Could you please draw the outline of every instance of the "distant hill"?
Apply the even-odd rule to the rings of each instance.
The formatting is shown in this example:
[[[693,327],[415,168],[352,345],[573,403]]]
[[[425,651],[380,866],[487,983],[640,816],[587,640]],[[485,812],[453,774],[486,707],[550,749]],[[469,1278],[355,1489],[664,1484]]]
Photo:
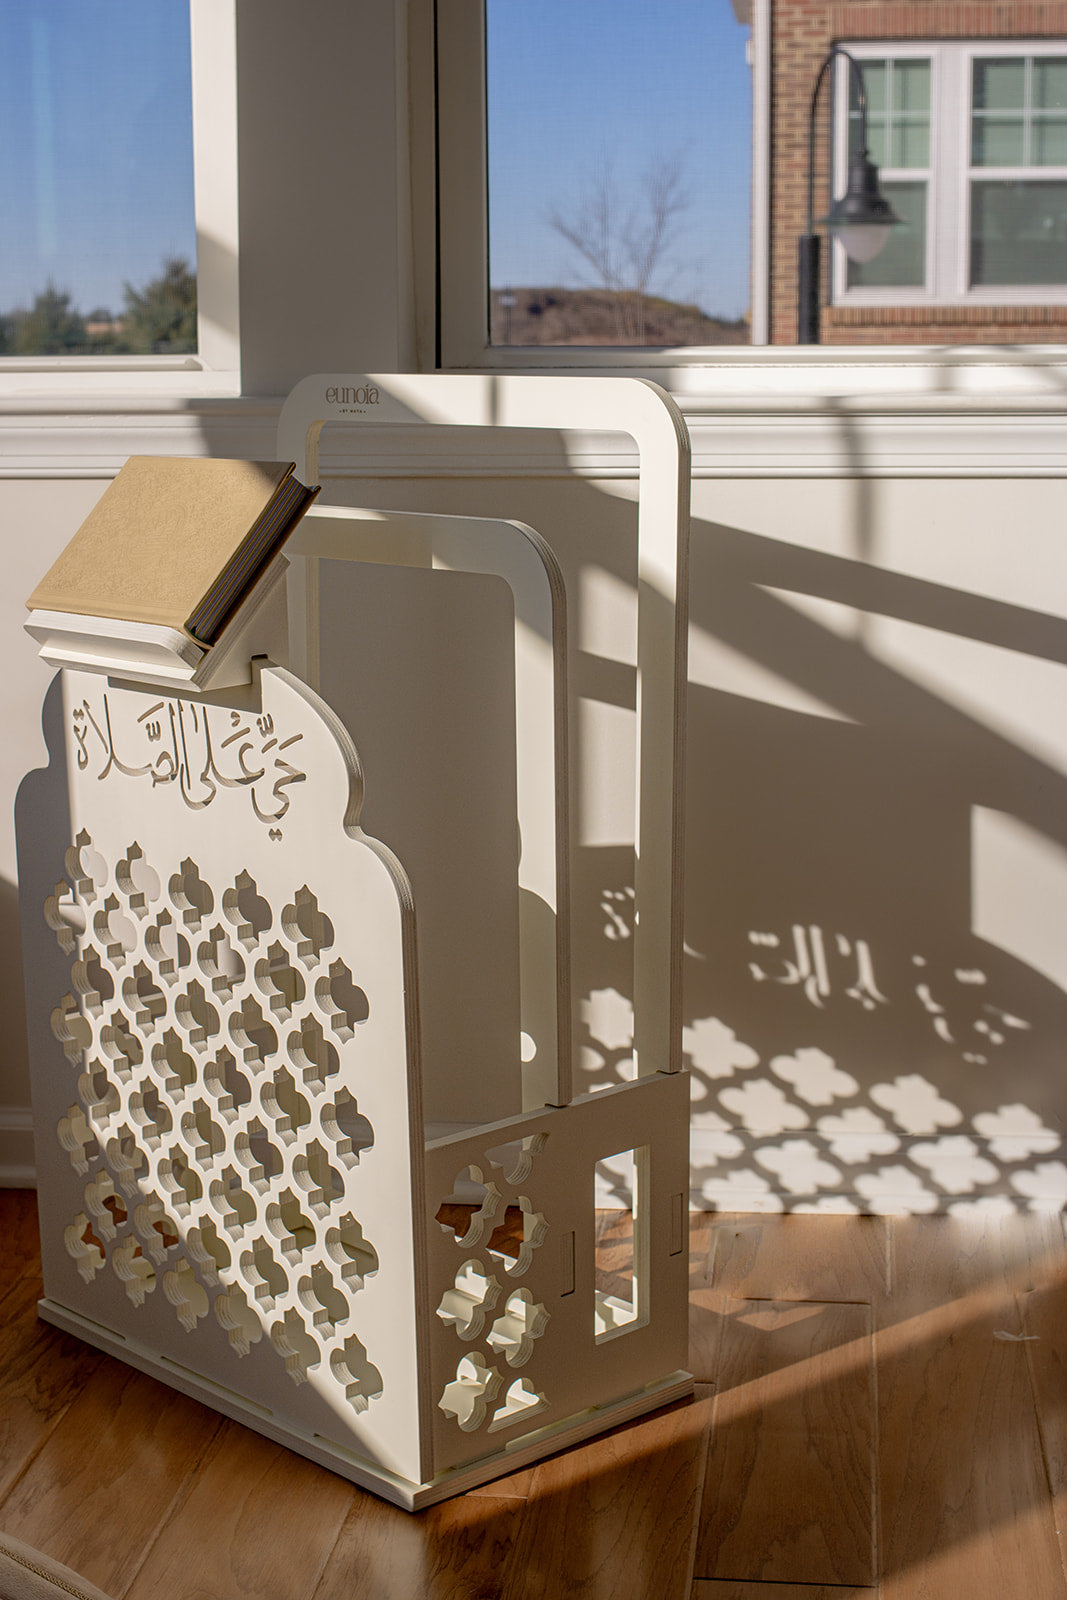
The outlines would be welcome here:
[[[621,294],[605,289],[582,289],[527,287],[490,290],[491,342],[496,345],[531,346],[652,346],[749,345],[750,329],[746,319],[726,320],[706,314],[698,307],[648,295]]]

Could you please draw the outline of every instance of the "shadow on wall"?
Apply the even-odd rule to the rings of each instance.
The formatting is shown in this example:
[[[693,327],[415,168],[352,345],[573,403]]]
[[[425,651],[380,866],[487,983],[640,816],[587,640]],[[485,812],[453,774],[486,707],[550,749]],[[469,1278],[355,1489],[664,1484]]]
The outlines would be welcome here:
[[[26,1107],[30,1099],[23,990],[23,973],[17,885],[0,876],[0,970],[5,974],[3,999],[6,1039],[5,1045],[4,1095],[12,1106]]]
[[[710,523],[694,526],[693,620],[696,631],[785,686],[800,710],[690,683],[685,1053],[693,1076],[693,1204],[731,1210],[967,1211],[1010,1208],[1062,1209],[1067,1202],[1060,1082],[1067,999],[1054,977],[1056,950],[1047,947],[1047,975],[1019,958],[1019,921],[1040,924],[1051,871],[1064,872],[1067,799],[1063,774],[918,682],[919,673],[886,664],[875,624],[886,617],[1055,661],[1067,656],[1067,624],[1045,616]],[[613,982],[591,1008],[585,1060],[598,1085],[626,1074],[628,1000]],[[606,853],[602,865],[604,933],[623,938],[624,864]],[[801,602],[815,599],[863,613],[848,632]],[[699,676],[705,652],[697,645],[690,677]],[[1013,893],[1025,905],[1009,927]]]

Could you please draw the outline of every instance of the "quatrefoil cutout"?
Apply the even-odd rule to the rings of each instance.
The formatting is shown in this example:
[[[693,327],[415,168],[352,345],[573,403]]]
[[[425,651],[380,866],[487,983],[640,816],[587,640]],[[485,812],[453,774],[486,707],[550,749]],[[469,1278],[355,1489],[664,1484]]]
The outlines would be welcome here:
[[[142,960],[135,965],[132,973],[123,983],[123,1000],[132,1013],[134,1026],[143,1032],[152,1032],[157,1021],[166,1012],[166,1000],[147,965]]]
[[[148,1294],[156,1288],[157,1279],[155,1271],[134,1234],[128,1234],[113,1252],[111,1260],[114,1271],[124,1285],[126,1293],[134,1306],[141,1306]]]
[[[272,1120],[275,1135],[288,1144],[292,1144],[302,1129],[308,1125],[311,1119],[310,1107],[307,1099],[297,1090],[292,1076],[283,1066],[276,1070],[272,1080],[261,1087],[261,1100],[264,1111]]]
[[[80,1064],[84,1053],[92,1044],[92,1029],[88,1020],[82,1015],[74,996],[68,993],[51,1013],[50,1024],[53,1034],[61,1044],[65,1054],[72,1064]]]
[[[92,846],[91,836],[83,828],[65,854],[64,869],[75,893],[82,899],[91,901],[107,881],[108,871],[106,860]]]
[[[193,932],[199,932],[203,922],[211,913],[214,907],[214,895],[210,887],[201,877],[196,863],[187,857],[181,864],[179,872],[170,879],[169,892],[172,903],[181,914],[184,925]]]
[[[135,841],[129,848],[126,857],[116,865],[116,882],[134,914],[141,918],[147,915],[149,904],[159,898],[161,887],[159,876],[148,864],[139,845]]]
[[[136,1032],[123,1012],[116,1009],[101,1027],[99,1033],[100,1048],[111,1064],[111,1069],[122,1079],[128,1081],[133,1068],[140,1065],[143,1058],[143,1051]]]
[[[265,1216],[267,1226],[277,1241],[284,1257],[292,1264],[298,1263],[304,1252],[312,1249],[316,1242],[316,1230],[313,1222],[302,1210],[299,1201],[290,1189],[286,1189],[277,1200],[272,1200],[266,1205]]]
[[[295,946],[297,957],[309,968],[317,964],[323,951],[331,947],[334,940],[334,928],[329,918],[320,909],[316,897],[305,884],[297,892],[293,902],[284,908],[281,919],[284,936]]]
[[[478,1338],[487,1318],[499,1299],[501,1287],[496,1278],[486,1273],[480,1261],[472,1257],[462,1265],[456,1274],[453,1285],[446,1290],[436,1310],[437,1316],[463,1338],[470,1340]]]
[[[267,1057],[278,1051],[278,1034],[264,1016],[261,1008],[255,999],[249,997],[244,1000],[239,1011],[229,1017],[230,1036],[241,1052],[245,1064],[254,1069],[262,1067]]]
[[[52,894],[46,898],[44,906],[44,917],[47,925],[55,932],[59,946],[67,954],[72,954],[77,949],[77,937],[85,931],[87,921],[84,908],[74,897],[67,883],[61,882],[56,885]]]
[[[446,1233],[451,1233],[458,1243],[471,1248],[479,1242],[497,1215],[502,1199],[500,1192],[492,1182],[486,1182],[479,1166],[471,1165],[458,1174],[454,1182],[452,1193],[442,1202],[434,1218]]]
[[[185,1032],[189,1043],[196,1050],[204,1050],[209,1039],[218,1033],[221,1025],[219,1012],[208,1000],[201,984],[195,979],[189,982],[183,992],[175,999],[175,1011],[179,1024]]]
[[[494,1350],[503,1355],[511,1367],[524,1366],[533,1353],[535,1342],[544,1332],[550,1319],[549,1314],[543,1305],[534,1302],[531,1292],[525,1288],[512,1293],[507,1300],[503,1314],[493,1324],[486,1341]]]
[[[312,1317],[313,1326],[332,1338],[339,1326],[347,1320],[350,1313],[348,1299],[335,1283],[329,1270],[324,1267],[317,1267],[299,1280],[298,1291],[302,1303]]]
[[[166,1029],[161,1042],[152,1047],[152,1065],[158,1076],[162,1078],[164,1092],[169,1099],[176,1100],[196,1081],[197,1072],[195,1060],[185,1048],[182,1040],[174,1029]]]
[[[253,1242],[252,1246],[241,1254],[239,1265],[242,1276],[258,1302],[268,1310],[273,1310],[278,1300],[284,1296],[288,1285],[288,1278],[284,1269],[278,1262],[268,1242],[262,1238]]]
[[[244,1291],[239,1285],[235,1285],[215,1299],[215,1313],[220,1326],[227,1332],[230,1346],[239,1357],[249,1354],[251,1345],[260,1341],[263,1335],[263,1327],[257,1314],[250,1306]]]
[[[283,946],[277,940],[269,948],[266,956],[256,963],[254,973],[256,983],[265,997],[271,1011],[283,1020],[288,1020],[305,995],[305,980],[292,965]]]
[[[502,1170],[506,1182],[511,1185],[517,1185],[526,1181],[532,1170],[535,1157],[541,1152],[547,1142],[548,1134],[542,1132],[490,1149],[485,1154],[491,1166]]]
[[[74,1222],[64,1230],[64,1245],[69,1255],[73,1258],[79,1274],[85,1282],[91,1283],[95,1275],[105,1265],[106,1255],[103,1242],[93,1231],[86,1214],[82,1212],[75,1217]]]
[[[95,1014],[99,1014],[105,1004],[114,998],[115,986],[110,974],[92,945],[86,945],[80,960],[75,961],[72,967],[72,981],[84,1007]]]
[[[334,1143],[335,1154],[347,1165],[358,1164],[362,1154],[374,1145],[374,1132],[371,1123],[359,1110],[355,1099],[346,1089],[341,1089],[329,1104],[322,1107],[321,1120],[323,1129]]]
[[[163,1276],[163,1287],[166,1297],[175,1308],[180,1322],[187,1332],[194,1331],[198,1322],[207,1315],[209,1307],[208,1296],[202,1285],[198,1282],[193,1268],[187,1260],[180,1258],[176,1265]]]
[[[301,1021],[298,1031],[289,1034],[286,1043],[289,1057],[300,1069],[309,1088],[320,1089],[325,1086],[326,1080],[339,1071],[339,1055],[337,1049],[326,1037],[322,1027],[314,1016],[308,1016]]]
[[[104,1128],[113,1116],[121,1110],[121,1101],[117,1090],[100,1061],[93,1061],[79,1079],[78,1088],[82,1101],[96,1128]]]
[[[504,1403],[493,1415],[489,1430],[493,1432],[522,1420],[543,1409],[546,1403],[545,1397],[533,1388],[528,1379],[522,1378],[513,1381],[507,1390]]]
[[[330,1364],[334,1375],[344,1387],[346,1398],[358,1415],[367,1410],[371,1401],[380,1397],[384,1387],[381,1373],[369,1360],[364,1345],[354,1336],[350,1336],[345,1342],[341,1350],[334,1353]]]
[[[234,929],[237,940],[251,950],[256,946],[261,936],[270,929],[273,919],[270,906],[266,899],[260,895],[255,881],[247,871],[243,870],[237,876],[232,887],[224,893],[222,903],[223,913]]]
[[[169,1201],[182,1217],[188,1215],[190,1206],[199,1201],[203,1193],[203,1184],[195,1168],[190,1165],[182,1148],[176,1144],[158,1163],[159,1179],[167,1193]]]
[[[378,1271],[379,1263],[377,1252],[365,1237],[361,1226],[352,1214],[348,1213],[341,1218],[339,1225],[328,1228],[325,1235],[325,1248],[331,1259],[339,1265],[342,1277],[350,1287],[357,1290],[363,1287],[365,1279]]]
[[[207,939],[198,947],[197,958],[201,970],[210,983],[213,994],[225,1001],[231,998],[235,987],[245,975],[245,964],[238,951],[230,941],[223,927],[217,924],[209,933]]]
[[[164,909],[148,928],[145,937],[146,950],[159,977],[170,986],[177,982],[182,969],[190,964],[191,954],[189,942],[179,931],[169,912]]]
[[[369,1018],[369,1002],[365,993],[354,981],[351,971],[339,957],[330,966],[327,974],[316,980],[315,997],[333,1032],[343,1043],[353,1038],[356,1026]]]
[[[475,1431],[484,1421],[489,1407],[501,1383],[500,1374],[485,1362],[479,1352],[471,1352],[460,1358],[454,1379],[446,1385],[437,1406],[447,1415],[451,1415],[463,1431]]]
[[[281,1320],[273,1325],[270,1331],[271,1342],[276,1351],[283,1357],[286,1371],[297,1385],[308,1380],[309,1369],[320,1364],[321,1354],[317,1343],[308,1331],[298,1313],[290,1309]]]
[[[488,1251],[499,1259],[508,1275],[517,1276],[529,1270],[535,1250],[542,1244],[547,1232],[547,1221],[543,1215],[535,1211],[529,1199],[520,1195],[517,1206],[507,1206],[504,1219],[494,1231],[487,1244]]]
[[[83,1176],[89,1171],[90,1160],[95,1159],[98,1153],[94,1132],[88,1123],[81,1106],[71,1105],[66,1116],[60,1119],[57,1129],[59,1143],[68,1153],[75,1172]]]

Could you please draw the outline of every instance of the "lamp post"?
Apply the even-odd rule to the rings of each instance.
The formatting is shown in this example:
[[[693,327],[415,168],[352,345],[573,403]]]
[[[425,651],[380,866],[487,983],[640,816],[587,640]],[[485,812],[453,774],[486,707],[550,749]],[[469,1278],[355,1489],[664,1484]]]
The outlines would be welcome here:
[[[837,231],[848,258],[863,262],[872,260],[887,243],[889,226],[900,222],[880,190],[877,170],[867,153],[867,100],[862,72],[856,60],[840,46],[833,45],[821,65],[812,94],[809,121],[807,205],[807,232],[798,239],[798,344],[819,344],[820,298],[820,236],[813,231],[817,225]],[[855,88],[860,120],[860,149],[849,161],[846,194],[833,201],[826,216],[813,220],[814,200],[815,131],[818,94],[829,67],[839,55],[849,62],[850,81]]]

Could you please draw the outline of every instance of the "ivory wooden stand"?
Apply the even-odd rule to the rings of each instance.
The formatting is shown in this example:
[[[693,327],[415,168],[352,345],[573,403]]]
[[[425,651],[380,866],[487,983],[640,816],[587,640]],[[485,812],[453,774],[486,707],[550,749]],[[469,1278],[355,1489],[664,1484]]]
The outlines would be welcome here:
[[[593,1095],[572,1096],[565,593],[550,541],[520,524],[313,508],[294,541],[287,614],[276,566],[208,657],[192,662],[165,630],[132,630],[89,618],[30,617],[44,656],[63,666],[44,710],[51,765],[24,780],[17,808],[45,1285],[42,1316],[408,1509],[425,1506],[688,1393],[686,1221],[688,1094],[679,1066],[680,880],[679,854],[688,476],[685,426],[667,397],[638,380],[324,376],[304,380],[283,407],[278,450],[315,480],[321,427],[395,425],[431,425],[599,426],[632,433],[640,449],[635,1081]],[[359,827],[364,775],[348,729],[312,688],[338,628],[317,602],[323,561],[383,563],[502,579],[513,605],[514,771],[507,785],[522,841],[516,881],[495,899],[483,960],[484,1018],[464,1002],[463,926],[449,935],[449,888],[432,867],[433,783],[396,854]],[[606,1287],[596,1283],[594,1175],[598,1161],[633,1151],[636,1190],[632,1276]],[[363,713],[388,726],[391,685],[374,673],[357,695]],[[419,863],[413,894],[404,849]]]

